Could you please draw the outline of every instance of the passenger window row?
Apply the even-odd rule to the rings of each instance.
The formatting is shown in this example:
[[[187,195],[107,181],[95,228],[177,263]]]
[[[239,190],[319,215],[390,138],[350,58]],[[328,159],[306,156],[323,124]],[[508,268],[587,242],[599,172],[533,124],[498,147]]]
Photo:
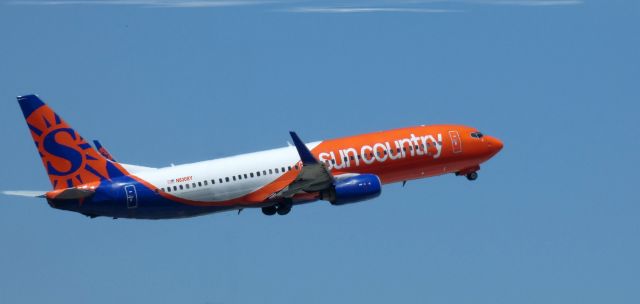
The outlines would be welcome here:
[[[265,170],[248,173],[240,174],[229,177],[207,180],[177,185],[164,187],[154,190],[156,193],[161,192],[168,192],[166,193],[174,192],[182,190],[189,189],[211,185],[215,185],[217,181],[217,183],[221,184],[227,182],[239,181],[245,179],[249,179],[273,174],[284,173],[293,169],[298,170],[301,168],[297,164],[292,167],[292,166],[283,167],[272,169]]]

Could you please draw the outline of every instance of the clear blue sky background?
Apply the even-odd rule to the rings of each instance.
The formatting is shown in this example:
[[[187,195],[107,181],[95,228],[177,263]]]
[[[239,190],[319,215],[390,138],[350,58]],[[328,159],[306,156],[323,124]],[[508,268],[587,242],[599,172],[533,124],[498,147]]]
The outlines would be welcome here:
[[[36,92],[86,138],[98,138],[122,162],[153,166],[190,162],[286,145],[289,130],[296,130],[307,141],[419,124],[456,123],[471,125],[504,141],[505,149],[483,167],[476,183],[452,175],[386,186],[380,199],[337,208],[324,202],[298,207],[285,217],[265,217],[257,209],[182,220],[152,221],[89,219],[77,214],[51,209],[44,200],[0,196],[0,303],[355,303],[640,303],[640,209],[638,196],[640,85],[640,1],[487,0],[483,1],[190,1],[192,8],[179,1],[69,1],[0,2],[0,135],[2,139],[0,189],[47,190],[50,186],[14,96]]]

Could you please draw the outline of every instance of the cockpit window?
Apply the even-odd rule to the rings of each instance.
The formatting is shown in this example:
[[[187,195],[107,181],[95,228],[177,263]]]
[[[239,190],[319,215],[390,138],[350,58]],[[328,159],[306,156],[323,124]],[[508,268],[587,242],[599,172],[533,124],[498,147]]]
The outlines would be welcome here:
[[[482,138],[484,135],[480,132],[473,132],[472,134],[471,132],[471,137],[478,138]]]

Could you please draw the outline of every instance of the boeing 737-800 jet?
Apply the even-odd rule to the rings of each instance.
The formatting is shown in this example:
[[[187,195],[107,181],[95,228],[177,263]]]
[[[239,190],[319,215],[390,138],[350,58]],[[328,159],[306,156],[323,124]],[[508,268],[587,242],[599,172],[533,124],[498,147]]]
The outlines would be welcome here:
[[[474,181],[481,164],[497,154],[504,145],[494,137],[484,135],[474,128],[460,125],[425,125],[359,135],[305,144],[294,132],[289,132],[294,146],[163,168],[153,168],[129,165],[116,161],[98,141],[93,147],[48,106],[34,94],[17,98],[38,151],[53,187],[53,191],[5,191],[5,194],[46,198],[51,207],[80,213],[90,217],[106,216],[116,218],[157,219],[184,218],[216,212],[249,208],[260,208],[265,215],[288,214],[294,205],[323,200],[337,206],[372,199],[380,195],[382,185],[452,173]]]

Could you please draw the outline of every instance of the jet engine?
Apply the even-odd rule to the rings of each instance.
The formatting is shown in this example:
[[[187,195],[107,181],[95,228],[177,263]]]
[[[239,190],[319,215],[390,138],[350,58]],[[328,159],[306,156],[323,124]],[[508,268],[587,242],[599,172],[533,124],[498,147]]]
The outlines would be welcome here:
[[[343,205],[362,201],[374,198],[380,195],[381,191],[381,183],[379,177],[373,174],[361,174],[336,181],[334,185],[329,189],[321,192],[320,195],[321,199],[329,201],[332,205]]]

